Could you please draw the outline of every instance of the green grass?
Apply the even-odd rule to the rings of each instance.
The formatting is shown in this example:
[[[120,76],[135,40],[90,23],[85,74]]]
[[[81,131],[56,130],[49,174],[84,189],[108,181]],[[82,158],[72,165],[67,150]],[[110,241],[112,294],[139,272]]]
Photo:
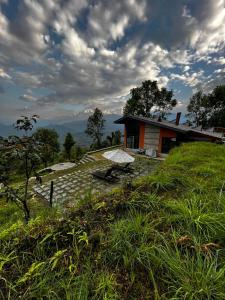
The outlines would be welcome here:
[[[20,214],[15,206],[2,202],[0,209],[0,299],[114,299],[189,299],[193,300],[218,299],[225,299],[225,287],[224,283],[225,267],[225,146],[206,143],[191,143],[172,150],[165,162],[161,163],[153,174],[136,180],[133,184],[125,184],[107,195],[93,196],[89,195],[80,201],[77,207],[62,213],[44,206],[43,203],[36,202],[32,220],[26,226],[22,223]]]

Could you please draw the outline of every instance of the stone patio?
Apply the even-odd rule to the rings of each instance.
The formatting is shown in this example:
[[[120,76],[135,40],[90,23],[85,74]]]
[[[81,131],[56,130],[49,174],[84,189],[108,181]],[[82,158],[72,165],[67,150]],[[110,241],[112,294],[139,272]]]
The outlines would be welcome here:
[[[153,171],[157,163],[149,159],[143,159],[137,159],[132,165],[134,172],[128,173],[119,172],[116,174],[121,180],[117,183],[108,183],[108,182],[94,177],[91,173],[97,170],[104,170],[110,167],[111,165],[110,161],[105,160],[97,161],[94,163],[87,162],[86,164],[70,173],[63,176],[59,176],[54,182],[53,205],[56,206],[61,206],[69,203],[70,206],[76,205],[76,202],[90,193],[94,194],[99,193],[105,193],[110,191],[114,188],[120,186],[124,181],[131,180],[138,177],[146,175]],[[40,185],[39,184],[34,186],[34,190],[36,194],[49,201],[50,195],[50,181],[44,184]]]

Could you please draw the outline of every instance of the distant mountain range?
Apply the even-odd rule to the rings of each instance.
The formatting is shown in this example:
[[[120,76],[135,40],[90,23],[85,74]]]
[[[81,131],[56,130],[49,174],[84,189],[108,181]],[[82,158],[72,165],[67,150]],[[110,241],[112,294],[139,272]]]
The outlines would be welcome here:
[[[70,132],[74,137],[77,143],[82,146],[86,146],[90,145],[91,141],[91,140],[85,133],[85,132],[87,125],[87,119],[83,120],[77,120],[66,123],[60,124],[50,124],[45,127],[48,128],[55,129],[59,135],[60,142],[62,143],[67,132]],[[104,117],[105,121],[106,119],[104,132],[106,136],[112,132],[112,131],[119,130],[123,131],[123,125],[114,124],[115,120],[121,117],[122,116],[116,115],[105,115]]]
[[[56,123],[48,124],[50,123],[44,123],[40,121],[36,125],[34,130],[39,127],[43,127],[52,129],[56,130],[59,136],[59,140],[62,145],[66,134],[69,132],[72,134],[77,143],[81,146],[88,146],[91,144],[91,140],[85,133],[87,122],[88,115],[78,115],[75,120],[69,122],[61,123],[60,122]],[[111,133],[112,131],[119,130],[123,133],[123,125],[115,124],[114,125],[114,121],[121,117],[120,115],[113,114],[109,115],[104,115],[104,119],[106,120],[105,125],[105,137]],[[18,131],[14,129],[12,125],[6,125],[0,123],[0,136],[6,137],[10,135],[18,135]],[[173,113],[168,116],[168,120],[172,121],[176,118],[176,114]],[[183,114],[181,117],[181,123],[183,123],[187,120]]]
[[[62,145],[63,142],[66,134],[69,132],[72,134],[77,143],[78,144],[82,146],[89,146],[91,142],[91,140],[85,133],[86,128],[87,124],[87,119],[82,119],[78,118],[78,120],[76,120],[64,123],[54,124],[54,123],[46,125],[42,125],[40,121],[35,128],[35,129],[39,127],[43,127],[56,130],[59,136],[59,140]],[[123,133],[123,125],[114,124],[115,120],[121,117],[122,116],[118,115],[112,114],[114,115],[104,115],[104,119],[106,120],[105,125],[105,136],[116,130],[121,130]],[[11,125],[0,124],[0,136],[6,137],[10,135],[18,135],[18,131]]]

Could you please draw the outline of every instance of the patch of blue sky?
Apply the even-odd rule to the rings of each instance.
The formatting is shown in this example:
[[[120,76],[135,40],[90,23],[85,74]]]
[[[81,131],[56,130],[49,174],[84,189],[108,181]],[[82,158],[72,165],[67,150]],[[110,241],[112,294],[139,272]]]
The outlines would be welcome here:
[[[0,6],[4,15],[10,20],[14,20],[16,17],[21,4],[21,1],[19,0],[11,0],[13,1],[9,1],[5,3],[3,2]]]

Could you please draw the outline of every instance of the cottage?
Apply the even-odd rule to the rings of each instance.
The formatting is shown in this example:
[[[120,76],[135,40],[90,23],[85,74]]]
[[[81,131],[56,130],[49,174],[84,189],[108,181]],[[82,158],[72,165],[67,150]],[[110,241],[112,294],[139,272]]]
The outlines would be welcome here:
[[[214,130],[209,131],[203,130],[185,125],[179,123],[180,119],[180,113],[177,113],[176,121],[172,122],[164,120],[160,120],[159,118],[150,118],[135,116],[124,116],[114,122],[117,124],[124,124],[124,141],[125,147],[133,149],[151,149],[156,150],[157,153],[167,153],[174,147],[184,142],[197,141],[222,142],[223,136],[223,132],[213,131]]]

